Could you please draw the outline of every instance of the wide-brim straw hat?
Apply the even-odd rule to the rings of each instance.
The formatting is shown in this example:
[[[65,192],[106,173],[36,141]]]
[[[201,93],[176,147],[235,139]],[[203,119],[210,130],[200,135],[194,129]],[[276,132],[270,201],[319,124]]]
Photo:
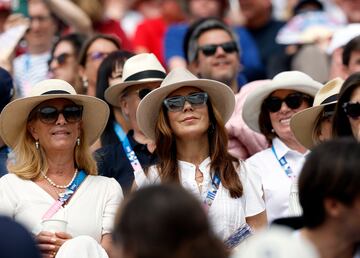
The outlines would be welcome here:
[[[108,89],[106,89],[104,96],[109,103],[114,106],[119,106],[119,98],[127,87],[134,85],[139,85],[148,83],[157,82],[160,84],[165,77],[166,73],[165,69],[158,60],[154,54],[150,53],[143,53],[134,56],[130,58],[124,63],[123,70],[122,78],[113,81]]]
[[[28,117],[31,111],[38,105],[44,101],[57,98],[67,99],[73,101],[75,104],[83,106],[82,127],[85,133],[85,136],[90,144],[94,143],[100,136],[106,125],[109,114],[109,107],[105,102],[95,97],[77,94],[74,88],[68,83],[62,80],[56,79],[48,79],[40,82],[33,86],[29,94],[29,96],[15,100],[6,105],[0,116],[0,134],[6,145],[14,148],[21,132],[27,124]]]
[[[297,113],[291,118],[290,123],[290,127],[298,141],[306,148],[310,149],[316,144],[313,139],[314,127],[319,115],[322,113],[325,106],[337,103],[338,94],[343,84],[344,80],[340,78],[335,78],[324,85],[318,92],[315,97],[313,106],[309,108],[303,110]]]
[[[139,127],[145,135],[151,139],[155,140],[155,128],[160,110],[163,104],[163,100],[172,92],[185,86],[195,87],[207,93],[211,102],[219,111],[224,122],[228,121],[233,112],[235,101],[235,97],[233,92],[230,87],[218,81],[206,79],[200,79],[184,68],[178,68],[171,71],[166,77],[161,84],[160,87],[152,91],[141,100],[137,110],[137,121]]]
[[[310,95],[310,96],[314,97],[318,90],[323,86],[321,83],[314,80],[311,77],[304,73],[299,71],[287,71],[278,74],[269,82],[249,93],[244,103],[243,110],[243,118],[246,124],[253,130],[257,132],[261,133],[259,125],[259,116],[261,111],[261,107],[265,99],[273,92],[277,90],[284,90],[282,89],[292,90]]]

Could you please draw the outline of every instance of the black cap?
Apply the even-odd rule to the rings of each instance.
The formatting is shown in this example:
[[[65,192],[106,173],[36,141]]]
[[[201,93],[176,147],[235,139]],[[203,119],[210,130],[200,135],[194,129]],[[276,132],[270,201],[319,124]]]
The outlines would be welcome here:
[[[295,16],[296,15],[300,13],[302,13],[305,11],[310,11],[306,8],[305,7],[309,4],[314,5],[315,9],[312,9],[311,7],[311,11],[318,11],[323,11],[324,9],[323,4],[318,0],[300,0],[295,6],[293,10]],[[306,9],[304,11],[304,7]]]

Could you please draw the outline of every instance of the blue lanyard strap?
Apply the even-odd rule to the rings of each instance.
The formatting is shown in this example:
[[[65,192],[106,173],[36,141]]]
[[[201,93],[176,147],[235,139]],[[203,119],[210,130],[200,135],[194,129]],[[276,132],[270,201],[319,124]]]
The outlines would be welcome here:
[[[82,170],[80,171],[79,171],[76,177],[70,186],[64,191],[59,198],[59,201],[63,204],[65,204],[70,198],[77,189],[79,187],[86,177],[86,173]]]
[[[207,195],[204,201],[204,204],[207,205],[208,209],[211,206],[216,196],[217,192],[218,191],[221,180],[217,173],[215,173],[212,182],[211,186],[207,193]]]
[[[273,144],[271,148],[272,150],[272,151],[279,163],[282,168],[286,174],[289,178],[293,178],[294,176],[294,174],[290,166],[285,157],[286,156],[284,156],[279,159],[277,155]]]
[[[119,139],[125,152],[128,159],[134,171],[142,171],[143,173],[143,169],[136,155],[131,146],[127,136],[121,127],[118,123],[114,122],[114,128],[115,132]]]

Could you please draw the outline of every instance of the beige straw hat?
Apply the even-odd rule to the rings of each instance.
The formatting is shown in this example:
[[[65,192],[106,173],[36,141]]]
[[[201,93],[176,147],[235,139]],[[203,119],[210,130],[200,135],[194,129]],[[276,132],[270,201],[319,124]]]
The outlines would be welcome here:
[[[138,85],[153,82],[157,82],[160,84],[165,77],[166,76],[166,72],[164,68],[153,53],[143,53],[134,56],[130,58],[124,63],[123,70],[122,78],[113,81],[108,89],[106,90],[104,95],[106,100],[113,106],[119,106],[119,97],[122,92],[128,87],[132,85]]]
[[[325,106],[332,104],[337,103],[338,94],[343,84],[344,80],[340,78],[336,78],[329,81],[319,90],[314,99],[314,102],[312,107],[305,109],[297,113],[291,118],[290,123],[290,127],[298,141],[306,148],[310,149],[314,146],[313,135],[314,127],[319,115],[321,114]]]
[[[211,102],[219,111],[223,119],[224,123],[229,119],[233,112],[235,101],[234,93],[228,86],[218,81],[206,79],[200,79],[184,68],[179,68],[171,71],[166,77],[161,84],[160,87],[152,91],[142,99],[137,110],[137,120],[139,127],[146,136],[154,140],[155,140],[155,127],[160,110],[163,104],[163,100],[172,92],[185,86],[189,86],[198,88],[207,93]]]
[[[17,142],[20,133],[26,125],[29,114],[35,107],[44,101],[52,99],[62,98],[70,100],[79,105],[83,105],[83,112],[82,119],[85,136],[90,144],[94,143],[101,134],[106,125],[109,114],[109,107],[105,102],[95,97],[77,94],[74,88],[68,83],[62,80],[56,79],[48,79],[40,82],[33,86],[29,94],[29,96],[15,100],[6,105],[0,116],[0,134],[6,145],[14,148]]]
[[[299,71],[288,71],[277,74],[269,83],[263,85],[263,87],[257,87],[254,91],[250,92],[246,99],[244,103],[243,110],[243,118],[246,124],[253,130],[257,132],[261,133],[259,126],[259,117],[262,105],[265,99],[274,91],[282,89],[295,90],[295,91],[307,94],[313,97],[319,89],[323,86],[321,83],[314,80],[311,77],[304,73]]]

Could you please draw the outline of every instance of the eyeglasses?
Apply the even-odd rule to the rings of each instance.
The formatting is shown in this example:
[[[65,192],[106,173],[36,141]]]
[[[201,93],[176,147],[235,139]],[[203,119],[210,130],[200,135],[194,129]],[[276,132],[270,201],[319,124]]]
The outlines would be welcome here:
[[[342,105],[343,110],[347,116],[352,117],[350,118],[356,119],[360,117],[360,103],[358,102],[347,102]]]
[[[222,44],[211,44],[207,45],[199,46],[199,48],[205,56],[211,56],[215,54],[217,50],[218,46],[222,48],[224,52],[229,53],[238,52],[238,48],[236,42],[232,41],[231,42],[227,42]]]
[[[107,53],[95,51],[96,52],[88,53],[87,56],[88,58],[89,56],[92,61],[98,60],[101,60],[108,56],[110,54],[108,53]]]
[[[137,94],[140,99],[142,99],[148,94],[152,91],[152,89],[144,88],[142,89],[140,89],[136,91]]]
[[[52,18],[52,16],[29,16],[30,22],[31,23],[35,21],[38,21],[39,23],[43,23]]]
[[[65,64],[68,58],[74,54],[67,53],[63,53],[57,56],[53,56],[52,59],[48,61],[48,63],[49,67],[51,63],[56,60],[56,61],[60,66]]]
[[[310,103],[310,97],[306,95],[299,93],[292,93],[288,95],[283,99],[273,96],[268,97],[264,102],[265,106],[269,112],[273,112],[271,113],[277,112],[281,109],[282,103],[285,102],[288,107],[292,109],[296,109],[300,107],[304,100],[308,100]]]
[[[83,106],[76,105],[72,105],[70,106],[65,106],[62,110],[58,110],[57,108],[51,106],[47,106],[41,107],[37,110],[36,111],[37,116],[40,120],[42,122],[46,124],[54,124],[58,119],[60,113],[64,116],[65,120],[69,123],[73,123],[81,121],[82,117]]]
[[[335,108],[336,104],[331,104],[329,105],[325,105],[323,109],[322,116],[321,118],[324,120],[332,119],[333,116],[335,112]]]
[[[176,96],[168,98],[163,101],[163,103],[169,111],[173,112],[177,112],[183,110],[186,101],[190,103],[192,107],[196,107],[201,106],[206,104],[208,98],[208,94],[205,92],[196,92],[198,93],[193,93],[187,96]]]

